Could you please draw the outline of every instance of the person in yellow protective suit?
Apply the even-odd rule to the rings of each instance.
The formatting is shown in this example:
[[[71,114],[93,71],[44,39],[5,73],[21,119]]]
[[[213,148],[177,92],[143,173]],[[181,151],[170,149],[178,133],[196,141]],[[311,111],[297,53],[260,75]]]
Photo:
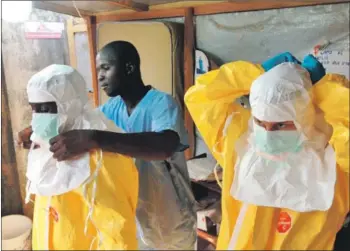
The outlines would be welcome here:
[[[223,168],[222,199],[222,221],[216,250],[332,250],[336,234],[341,227],[349,210],[349,81],[337,74],[327,74],[312,86],[309,73],[297,63],[283,63],[266,72],[262,66],[244,61],[238,61],[223,65],[220,69],[205,74],[198,78],[195,85],[185,94],[185,102],[195,123],[214,156]],[[244,95],[249,95],[251,111],[243,107],[234,100]]]
[[[108,153],[98,150],[83,154],[71,160],[59,162],[53,158],[50,148],[49,140],[60,132],[77,129],[91,129],[122,132],[98,110],[94,110],[89,106],[85,82],[81,75],[71,67],[63,65],[51,65],[33,76],[30,80],[27,87],[28,99],[33,111],[33,115],[31,124],[33,132],[31,139],[33,143],[28,155],[27,178],[27,195],[26,202],[30,201],[30,194],[36,194],[33,221],[33,235],[32,244],[33,250],[137,250],[136,227],[136,208],[138,193],[138,174],[133,159],[119,154]]]

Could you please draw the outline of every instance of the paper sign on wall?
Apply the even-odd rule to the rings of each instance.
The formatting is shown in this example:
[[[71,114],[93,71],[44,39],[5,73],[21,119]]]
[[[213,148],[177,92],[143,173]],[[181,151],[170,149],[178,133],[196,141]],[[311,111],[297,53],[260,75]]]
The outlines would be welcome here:
[[[199,76],[208,72],[209,70],[209,61],[207,57],[204,52],[200,51],[201,50],[196,50],[195,53],[195,68],[196,66],[195,73],[195,79]]]
[[[61,38],[62,34],[62,32],[64,29],[64,23],[56,22],[26,22],[25,25],[25,37],[28,39],[57,39]]]
[[[316,58],[322,63],[325,68],[327,73],[336,73],[344,75],[349,79],[350,79],[350,68],[349,51],[347,50],[322,50],[317,53]]]

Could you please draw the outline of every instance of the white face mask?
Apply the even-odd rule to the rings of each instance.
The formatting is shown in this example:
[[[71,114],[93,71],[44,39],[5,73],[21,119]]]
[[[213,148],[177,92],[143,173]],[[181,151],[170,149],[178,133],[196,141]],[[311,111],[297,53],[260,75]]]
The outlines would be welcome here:
[[[48,141],[52,138],[58,135],[58,125],[59,123],[58,118],[58,114],[42,113],[33,113],[32,116],[32,120],[31,124],[33,132],[42,139],[46,141]]]
[[[273,154],[271,155],[277,154],[293,152],[295,153],[300,151],[302,147],[301,140],[301,133],[296,130],[292,131],[284,131],[280,130],[276,131],[267,131],[262,127],[254,123],[254,143],[259,151],[269,154]]]

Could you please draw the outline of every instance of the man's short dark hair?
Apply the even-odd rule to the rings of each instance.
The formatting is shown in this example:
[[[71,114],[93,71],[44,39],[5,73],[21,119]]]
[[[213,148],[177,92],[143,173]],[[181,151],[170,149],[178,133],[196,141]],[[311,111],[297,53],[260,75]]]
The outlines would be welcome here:
[[[125,63],[129,62],[133,64],[137,67],[141,66],[140,65],[140,57],[138,52],[134,45],[129,42],[125,41],[115,41],[106,45],[101,49],[100,53],[104,54],[109,60],[117,60],[118,62]]]

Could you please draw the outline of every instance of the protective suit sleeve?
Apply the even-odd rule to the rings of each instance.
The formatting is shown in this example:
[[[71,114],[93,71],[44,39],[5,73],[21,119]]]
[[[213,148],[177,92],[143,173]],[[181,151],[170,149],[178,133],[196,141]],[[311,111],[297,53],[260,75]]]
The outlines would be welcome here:
[[[265,71],[260,65],[256,65],[248,62],[240,61],[224,64],[220,69],[209,72],[196,79],[195,85],[188,90],[185,96],[185,103],[196,125],[204,140],[216,159],[223,168],[225,167],[224,160],[224,151],[233,151],[234,142],[246,130],[250,114],[249,110],[245,109],[234,101],[244,95],[248,95],[252,82]]]
[[[335,74],[328,74],[320,80],[313,88],[314,102],[323,112],[325,116],[325,120],[333,127],[333,133],[330,142],[330,144],[335,148],[337,164],[342,171],[349,173],[349,81],[343,76]]]

